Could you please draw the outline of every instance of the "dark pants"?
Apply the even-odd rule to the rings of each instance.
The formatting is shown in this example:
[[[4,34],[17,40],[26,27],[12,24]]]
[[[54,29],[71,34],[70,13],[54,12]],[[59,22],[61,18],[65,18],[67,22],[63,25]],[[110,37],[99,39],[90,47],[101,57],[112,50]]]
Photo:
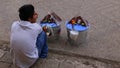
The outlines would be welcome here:
[[[46,58],[48,53],[47,38],[47,36],[45,32],[43,30],[38,36],[37,38],[36,45],[38,49],[39,57],[40,58]]]

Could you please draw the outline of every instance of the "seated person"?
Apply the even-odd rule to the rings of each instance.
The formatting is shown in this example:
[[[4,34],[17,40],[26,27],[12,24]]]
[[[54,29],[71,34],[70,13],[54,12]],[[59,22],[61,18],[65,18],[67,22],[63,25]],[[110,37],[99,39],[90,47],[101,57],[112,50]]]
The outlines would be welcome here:
[[[48,47],[46,41],[46,35],[43,31],[40,25],[36,23],[37,17],[38,19],[38,14],[35,12],[34,7],[34,6],[30,4],[27,4],[19,8],[19,13],[20,21],[16,21],[12,24],[11,31],[11,36],[10,40],[11,48],[11,52],[13,60],[14,67],[17,68],[28,68],[32,66],[36,61],[39,57],[42,58],[46,58],[47,56],[48,51]]]

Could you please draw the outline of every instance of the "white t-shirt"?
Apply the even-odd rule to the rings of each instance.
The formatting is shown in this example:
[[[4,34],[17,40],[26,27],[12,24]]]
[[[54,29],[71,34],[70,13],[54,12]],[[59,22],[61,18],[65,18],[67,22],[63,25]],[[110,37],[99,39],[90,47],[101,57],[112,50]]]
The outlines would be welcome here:
[[[11,37],[10,41],[11,45],[11,53],[13,56],[13,63],[15,66],[15,68],[29,68],[38,58],[38,51],[36,46],[36,42],[38,34],[42,31],[42,29],[40,25],[36,23],[33,23],[33,24],[27,21],[17,21],[12,24],[11,33]]]

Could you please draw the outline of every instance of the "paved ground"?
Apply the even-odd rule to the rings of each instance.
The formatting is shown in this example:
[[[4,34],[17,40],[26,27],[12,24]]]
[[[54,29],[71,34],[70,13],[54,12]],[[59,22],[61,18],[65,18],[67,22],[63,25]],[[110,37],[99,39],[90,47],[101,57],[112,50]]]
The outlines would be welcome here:
[[[120,68],[120,63],[113,62],[107,61],[100,61],[95,59],[82,57],[78,56],[80,57],[76,56],[73,56],[69,54],[60,54],[60,53],[58,54],[54,52],[50,51],[47,58],[45,59],[38,59],[38,61],[30,68]],[[0,58],[0,68],[13,68],[13,66],[11,56],[9,50],[5,50],[10,48],[1,48],[0,51],[0,55],[1,53]]]
[[[118,0],[79,0],[70,0],[72,1],[66,0],[30,0],[1,0],[0,3],[0,41],[0,45],[2,45],[5,43],[9,44],[10,30],[10,29],[12,22],[19,19],[18,17],[18,13],[17,11],[20,6],[27,3],[31,3],[36,7],[36,11],[39,13],[39,17],[38,21],[44,17],[47,13],[47,12],[52,10],[56,12],[63,20],[62,27],[61,25],[62,29],[61,36],[60,40],[50,43],[49,44],[49,48],[55,50],[66,52],[73,53],[81,55],[86,56],[97,58],[111,60],[120,62],[118,61],[120,61],[119,57],[120,58],[120,36],[119,31],[120,33],[120,18],[119,20],[120,14],[120,1]],[[66,41],[67,37],[66,30],[64,25],[66,20],[68,20],[74,16],[76,15],[80,15],[82,16],[90,22],[90,29],[88,30],[88,34],[86,43],[83,44],[78,46],[72,46]]]

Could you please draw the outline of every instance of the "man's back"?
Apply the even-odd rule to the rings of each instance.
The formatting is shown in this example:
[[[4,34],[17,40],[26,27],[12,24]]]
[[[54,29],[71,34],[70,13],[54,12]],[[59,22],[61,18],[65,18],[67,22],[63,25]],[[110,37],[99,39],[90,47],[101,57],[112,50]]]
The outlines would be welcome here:
[[[36,45],[36,39],[39,33],[42,31],[40,26],[36,23],[32,24],[30,22],[26,21],[17,21],[13,23],[11,31],[11,44],[12,52],[14,59],[13,59],[16,66],[18,66],[22,68],[28,68],[30,66],[37,60],[38,56],[38,51]]]

